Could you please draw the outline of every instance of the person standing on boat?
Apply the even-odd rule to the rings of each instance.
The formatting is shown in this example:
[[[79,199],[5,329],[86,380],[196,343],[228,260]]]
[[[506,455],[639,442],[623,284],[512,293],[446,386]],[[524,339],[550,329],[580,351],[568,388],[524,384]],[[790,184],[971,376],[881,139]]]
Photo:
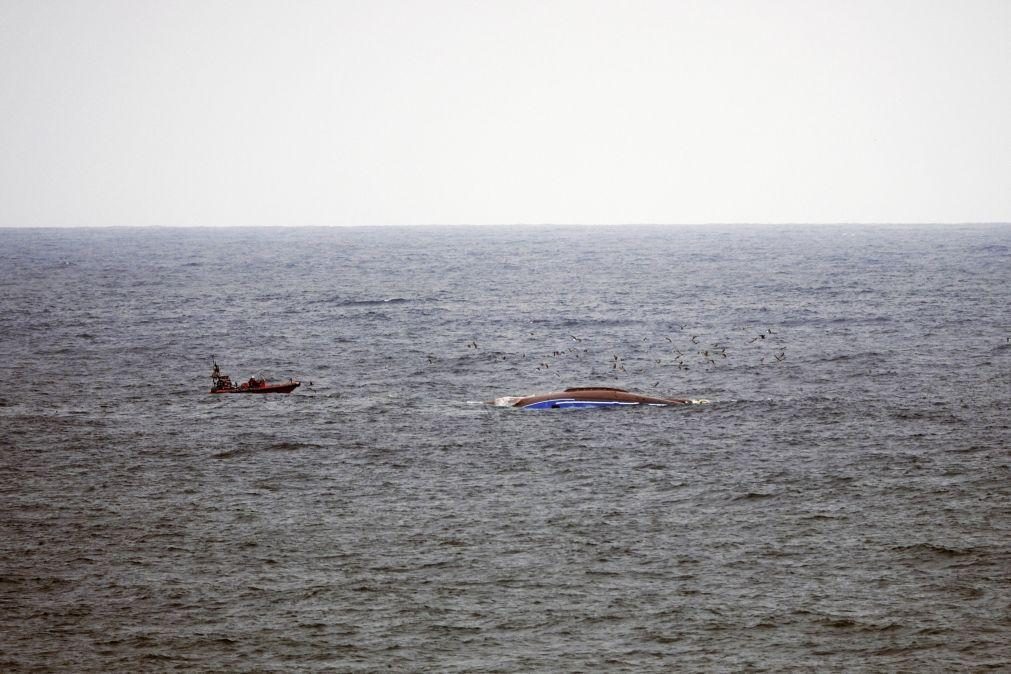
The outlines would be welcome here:
[[[229,388],[232,386],[229,375],[221,375],[218,364],[214,362],[212,374],[211,376],[213,384],[213,390]]]

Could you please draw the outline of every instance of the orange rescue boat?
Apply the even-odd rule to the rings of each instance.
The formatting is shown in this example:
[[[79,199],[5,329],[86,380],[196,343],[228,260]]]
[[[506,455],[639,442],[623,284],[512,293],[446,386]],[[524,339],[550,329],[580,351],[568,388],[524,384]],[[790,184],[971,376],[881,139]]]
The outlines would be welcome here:
[[[209,392],[213,394],[235,393],[254,394],[279,393],[290,393],[296,388],[300,386],[301,382],[291,379],[286,382],[277,383],[269,382],[261,377],[251,377],[246,381],[237,384],[232,382],[229,376],[221,373],[215,361],[211,377],[213,385]]]

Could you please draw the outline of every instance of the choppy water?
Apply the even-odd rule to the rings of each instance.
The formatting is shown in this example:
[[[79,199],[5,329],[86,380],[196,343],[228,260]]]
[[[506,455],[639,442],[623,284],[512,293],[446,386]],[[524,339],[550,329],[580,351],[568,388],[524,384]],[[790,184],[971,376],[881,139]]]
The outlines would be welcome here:
[[[0,230],[0,430],[0,668],[4,670],[412,670],[416,671],[925,670],[1006,669],[1011,661],[1011,441],[1011,226],[950,228],[485,228],[217,230]],[[492,408],[473,402],[590,383],[715,401],[693,408],[531,412]],[[314,382],[288,397],[207,396],[211,354],[235,378],[255,373]]]

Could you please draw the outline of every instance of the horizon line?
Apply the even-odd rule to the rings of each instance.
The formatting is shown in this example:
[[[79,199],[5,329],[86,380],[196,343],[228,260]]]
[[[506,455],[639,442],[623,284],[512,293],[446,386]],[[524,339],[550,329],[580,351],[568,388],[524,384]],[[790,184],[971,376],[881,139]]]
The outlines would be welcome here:
[[[677,222],[577,223],[572,222],[462,223],[434,223],[334,224],[250,224],[228,225],[215,224],[139,225],[122,224],[118,225],[0,225],[0,230],[121,229],[284,229],[397,228],[518,227],[732,227],[841,227],[846,226],[869,227],[923,227],[1011,225],[1011,220],[994,220],[990,221],[849,221],[817,222],[790,221],[786,222]]]

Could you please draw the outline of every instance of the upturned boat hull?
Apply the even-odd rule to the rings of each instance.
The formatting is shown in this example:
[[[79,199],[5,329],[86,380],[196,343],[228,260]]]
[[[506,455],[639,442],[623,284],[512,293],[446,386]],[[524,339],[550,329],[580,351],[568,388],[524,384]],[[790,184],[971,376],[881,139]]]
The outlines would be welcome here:
[[[529,396],[510,397],[500,398],[495,401],[496,405],[530,410],[551,409],[597,408],[602,407],[647,406],[664,407],[691,404],[698,401],[683,399],[673,399],[642,395],[621,389],[600,387],[584,387],[582,388],[569,388],[564,390]]]

